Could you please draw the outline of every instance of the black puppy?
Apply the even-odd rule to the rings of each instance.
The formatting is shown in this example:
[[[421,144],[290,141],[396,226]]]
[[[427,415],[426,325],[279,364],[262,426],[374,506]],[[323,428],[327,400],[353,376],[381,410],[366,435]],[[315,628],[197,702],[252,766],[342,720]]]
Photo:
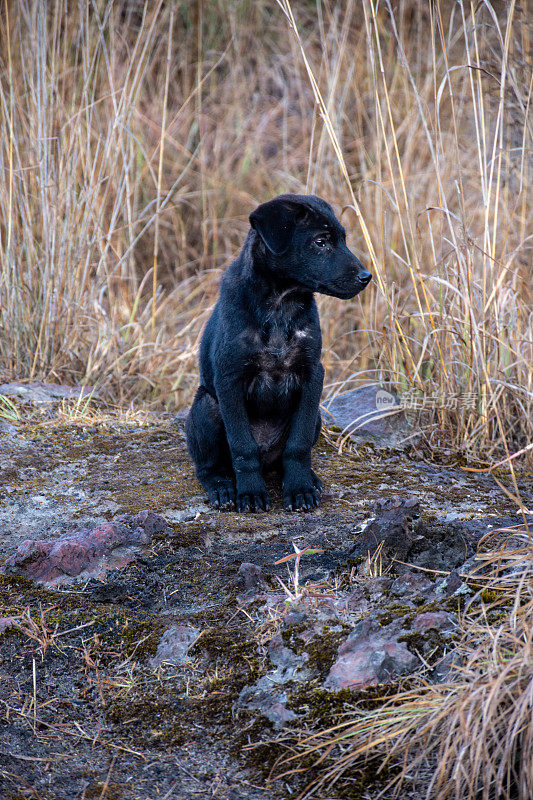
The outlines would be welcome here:
[[[320,434],[321,420],[319,408],[324,372],[321,362],[321,330],[313,291],[341,298],[351,298],[364,289],[372,277],[345,244],[345,231],[328,203],[316,196],[287,194],[260,205],[250,216],[251,227],[240,254],[227,270],[221,283],[219,299],[207,324],[200,346],[200,384],[186,423],[188,449],[196,467],[196,475],[208,493],[210,503],[218,508],[236,507],[238,511],[269,510],[271,503],[261,470],[280,467],[283,474],[283,503],[286,510],[307,510],[319,506],[321,483],[311,467],[311,449]]]

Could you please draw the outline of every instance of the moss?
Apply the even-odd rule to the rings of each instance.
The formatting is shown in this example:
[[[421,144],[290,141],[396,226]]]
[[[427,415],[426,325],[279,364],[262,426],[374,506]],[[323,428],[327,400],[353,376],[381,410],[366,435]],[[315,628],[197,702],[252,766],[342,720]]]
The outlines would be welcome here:
[[[113,702],[107,711],[107,720],[119,728],[121,735],[127,735],[143,746],[159,747],[178,746],[198,737],[198,724],[203,723],[211,732],[216,729],[231,742],[234,738],[233,706],[242,688],[256,680],[263,670],[255,639],[235,635],[236,631],[220,625],[205,632],[189,651],[190,655],[209,654],[211,663],[206,676],[202,670],[195,671],[190,687],[191,697],[183,697],[183,687],[178,679],[171,679],[155,688],[141,687],[126,698]]]
[[[209,530],[209,524],[203,521],[190,521],[192,522],[173,523],[169,523],[169,527],[172,532],[169,536],[167,531],[154,534],[152,538],[152,547],[158,552],[163,548],[174,552],[182,548],[192,547],[204,544],[206,535]]]
[[[281,630],[280,634],[284,645],[297,654],[301,654],[306,647],[306,643],[300,634],[308,628],[308,622],[304,621],[304,622],[297,624]]]
[[[189,651],[190,655],[199,654],[203,651],[207,652],[216,668],[220,661],[226,669],[220,673],[220,677],[213,678],[209,683],[209,692],[221,692],[227,697],[236,697],[244,685],[255,682],[266,669],[265,662],[258,653],[257,642],[253,637],[242,636],[242,630],[238,632],[224,626],[216,626],[205,632],[197,641]]]
[[[436,661],[442,657],[449,646],[454,637],[449,637],[444,638],[440,632],[434,629],[430,629],[425,633],[411,631],[397,638],[399,642],[404,642],[409,650],[415,655],[426,653],[431,659],[430,663]]]
[[[4,643],[10,640],[17,640],[21,642],[27,642],[28,638],[26,634],[15,624],[9,626],[5,628],[0,633],[0,642]]]
[[[494,589],[489,589],[487,588],[482,591],[481,596],[482,601],[487,604],[491,604],[502,600],[503,599],[509,599],[509,596],[507,592]]]
[[[451,613],[460,613],[464,610],[467,598],[463,595],[452,595],[443,602],[431,604],[431,609],[428,605],[427,610],[445,610]]]
[[[14,616],[29,607],[31,617],[37,626],[41,626],[41,616],[49,632],[71,629],[73,638],[80,634],[87,642],[88,653],[97,658],[134,658],[137,662],[154,655],[165,626],[164,621],[149,613],[93,602],[89,595],[84,595],[77,591],[56,591],[42,587],[24,578],[0,575],[0,596],[9,600],[9,604],[5,603],[4,608],[9,610],[9,616]],[[75,629],[79,626],[84,626],[78,635]]]
[[[293,535],[315,535],[320,514],[291,518],[276,513],[280,506],[279,482],[273,488],[276,510],[270,515],[208,514],[190,522],[171,524],[172,532],[154,536],[152,554],[107,577],[109,602],[97,602],[93,584],[82,591],[56,591],[40,588],[24,578],[0,576],[0,589],[13,616],[29,604],[36,622],[41,608],[55,607],[45,615],[50,628],[59,632],[88,623],[94,624],[58,639],[63,651],[51,646],[42,669],[64,665],[66,652],[73,670],[65,676],[65,695],[76,687],[83,702],[68,711],[84,724],[105,715],[113,741],[129,740],[135,749],[142,747],[167,752],[194,739],[211,752],[213,737],[223,751],[230,750],[263,776],[267,776],[284,749],[272,740],[272,725],[264,717],[234,704],[244,686],[253,684],[269,668],[258,642],[259,632],[241,622],[228,622],[235,610],[235,578],[239,560],[250,560],[260,551],[262,561],[274,560]],[[55,448],[49,464],[86,459],[81,485],[88,490],[105,485],[105,498],[116,501],[120,512],[133,513],[147,507],[164,515],[166,509],[190,508],[191,500],[202,494],[186,455],[183,440],[167,425],[152,425],[141,430],[100,428],[81,440],[72,428],[45,434]],[[316,452],[328,457],[315,460],[315,467],[327,485],[341,487],[352,500],[356,489],[361,497],[392,496],[404,491],[451,501],[453,507],[469,498],[475,483],[442,489],[436,470],[429,474],[411,468],[403,456],[372,453],[372,447],[336,456],[321,438]],[[349,628],[327,631],[304,643],[304,624],[281,631],[283,642],[297,653],[308,652],[312,678],[304,686],[287,686],[293,694],[287,705],[300,717],[294,725],[321,731],[339,722],[343,714],[380,707],[398,685],[372,687],[364,691],[329,692],[321,688],[322,678],[328,673]],[[142,612],[138,607],[161,609],[163,589],[175,618],[205,630],[190,653],[198,659],[194,666],[161,671],[161,679],[147,664],[170,617]],[[456,610],[465,600],[458,597],[427,604],[421,595],[412,600],[417,607],[384,601],[379,622],[384,626],[400,618],[405,628],[419,612],[443,609]],[[379,758],[361,764],[335,787],[335,797],[359,797],[362,791],[375,784]],[[366,511],[338,508],[334,500],[325,499],[324,510],[328,526],[340,521],[345,536]],[[403,638],[409,648],[443,647],[437,631],[423,636],[408,629]],[[98,665],[99,677],[83,660],[81,639]],[[289,779],[291,790],[310,781],[316,770]],[[5,649],[29,654],[28,640],[9,642]],[[86,776],[98,798],[104,785],[93,774]],[[314,756],[303,756],[299,766],[312,767]],[[50,696],[58,687],[50,671]],[[502,504],[495,493],[495,510],[502,514]],[[129,658],[128,675],[124,680],[124,659]],[[207,537],[218,546],[202,547]],[[251,742],[259,747],[242,751]],[[132,602],[135,610],[120,605]],[[497,599],[487,595],[480,602]],[[253,616],[254,603],[246,609]],[[270,547],[269,536],[278,538]],[[332,751],[329,766],[337,755]]]
[[[11,591],[35,590],[35,585],[33,581],[23,576],[0,574],[0,594],[4,591],[10,592]]]
[[[420,607],[415,612],[411,606],[397,603],[391,603],[382,614],[378,614],[378,621],[380,625],[385,627],[393,622],[394,620],[402,618],[404,626],[410,626],[415,615],[421,612],[421,610],[427,608],[424,606]]]
[[[322,688],[318,680],[307,683],[293,693],[286,706],[299,716],[304,716],[316,730],[325,729],[338,722],[341,715],[354,708],[354,693],[348,689],[343,689],[336,692],[332,692]]]
[[[121,633],[120,650],[124,652],[125,656],[137,660],[143,660],[147,658],[155,656],[160,639],[164,629],[164,625],[162,621],[155,618],[151,618],[147,620],[140,620],[134,617],[126,617]]]
[[[221,656],[230,663],[247,656],[251,656],[255,654],[256,648],[256,641],[252,638],[242,638],[236,635],[236,630],[221,625],[207,630],[203,634],[197,641],[190,650],[191,654],[207,651],[211,658],[215,659]]]
[[[202,688],[202,698],[191,701],[194,707],[196,717],[205,721],[233,726],[232,708],[244,686],[254,684],[266,671],[266,661],[259,653],[256,638],[244,636],[242,628],[238,631],[219,624],[205,632],[189,650],[190,655],[209,654],[211,664],[209,677],[203,679]]]
[[[122,736],[126,736],[142,747],[156,747],[179,746],[189,741],[198,734],[192,723],[194,718],[191,714],[186,702],[176,696],[173,691],[162,688],[156,691],[146,690],[130,699],[113,702],[106,712],[106,720],[119,728]]]
[[[366,711],[381,707],[384,701],[395,694],[397,687],[393,684],[380,684],[363,689],[354,690],[346,688],[335,691],[330,691],[322,688],[320,682],[315,680],[307,683],[293,693],[286,706],[299,715],[304,715],[316,730],[326,729],[338,723],[343,714],[355,712],[355,708]]]
[[[355,710],[369,711],[382,706],[384,701],[395,693],[396,687],[392,685],[380,685],[357,691],[345,689],[333,693],[320,687],[319,682],[310,682],[298,689],[292,696],[287,705],[293,711],[306,719],[306,727],[311,730],[322,731],[334,726],[351,713],[355,715]],[[328,769],[334,767],[340,752],[335,746],[318,767],[317,760],[325,752],[306,753],[302,749],[300,758],[288,765],[279,762],[282,758],[294,755],[299,749],[297,735],[293,741],[287,741],[284,749],[274,743],[266,742],[246,755],[246,763],[268,775],[281,773],[291,767],[298,771],[294,774],[283,778],[291,788],[291,793],[300,791],[314,779],[318,778]],[[374,788],[378,789],[400,771],[400,767],[392,762],[383,767],[383,757],[379,754],[373,757],[366,756],[348,770],[335,785],[335,798],[359,798],[364,791]]]
[[[266,782],[271,776],[276,763],[286,751],[283,745],[272,739],[273,731],[272,723],[263,716],[245,712],[239,715],[239,727],[235,730],[229,753],[232,757],[240,760],[243,765],[252,770]]]
[[[123,426],[99,430],[92,435],[86,435],[80,443],[72,425],[42,432],[43,440],[50,439],[56,447],[60,448],[62,457],[73,461],[86,460],[87,475],[84,481],[88,489],[106,490],[111,498],[118,504],[120,513],[136,513],[148,507],[158,513],[178,502],[186,502],[201,491],[193,479],[193,470],[188,458],[184,458],[184,441],[170,425],[162,423],[139,429]]]
[[[305,645],[305,650],[309,656],[306,666],[316,672],[323,680],[327,675],[336,659],[339,646],[346,638],[351,629],[349,626],[342,625],[342,630],[338,631],[334,631],[326,629],[321,634],[314,637]]]
[[[426,605],[427,598],[423,595],[417,595],[411,599],[414,605],[419,609],[425,605]]]

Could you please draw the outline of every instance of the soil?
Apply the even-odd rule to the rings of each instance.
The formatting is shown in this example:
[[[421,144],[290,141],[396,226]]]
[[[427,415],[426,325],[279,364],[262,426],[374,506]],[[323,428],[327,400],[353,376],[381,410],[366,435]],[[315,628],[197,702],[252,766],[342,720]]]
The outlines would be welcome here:
[[[17,550],[26,539],[51,542],[70,532],[95,529],[122,516],[151,511],[167,523],[155,528],[149,544],[131,549],[126,566],[76,576],[53,586],[31,580],[14,566],[0,575],[0,795],[4,800],[98,798],[118,800],[209,797],[255,800],[294,796],[302,779],[266,780],[282,748],[274,741],[281,731],[328,725],[357,701],[372,702],[395,687],[403,672],[423,667],[421,659],[434,670],[452,650],[456,610],[473,592],[465,576],[479,538],[490,529],[519,522],[514,504],[489,476],[420,460],[419,454],[362,448],[340,454],[321,437],[313,455],[314,467],[326,485],[321,507],[310,515],[283,512],[278,480],[268,483],[275,505],[271,512],[253,515],[210,510],[186,453],[182,419],[124,423],[109,417],[90,424],[68,421],[26,426],[2,439],[0,447],[0,544],[3,562],[16,563]],[[338,688],[332,667],[364,645],[376,627],[380,643],[385,635],[405,658],[400,665],[390,656],[359,685]],[[339,790],[335,797],[375,797],[379,789],[373,765],[366,775]],[[294,560],[277,562],[294,553],[294,546],[315,550],[300,557],[298,585],[294,585]],[[533,507],[530,478],[524,477],[520,488],[525,506]],[[361,620],[372,619],[362,633]]]

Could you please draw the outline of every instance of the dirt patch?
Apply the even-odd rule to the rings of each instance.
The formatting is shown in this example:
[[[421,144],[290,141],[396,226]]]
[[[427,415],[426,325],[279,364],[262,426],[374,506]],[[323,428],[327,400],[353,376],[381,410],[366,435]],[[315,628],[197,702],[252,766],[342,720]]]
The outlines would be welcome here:
[[[4,561],[10,558],[11,572],[0,577],[0,686],[2,742],[0,793],[5,799],[44,797],[50,800],[99,797],[147,800],[157,797],[275,798],[295,789],[281,782],[266,788],[265,775],[278,751],[271,742],[252,752],[245,746],[269,741],[280,727],[325,723],[363,698],[392,690],[397,676],[427,664],[434,668],[453,644],[455,614],[471,590],[464,578],[479,538],[491,527],[516,521],[516,512],[504,493],[486,477],[411,460],[407,454],[362,452],[338,454],[321,439],[314,452],[315,468],[327,485],[322,507],[310,515],[283,512],[279,484],[270,482],[274,511],[257,515],[211,512],[188,462],[181,424],[121,425],[110,419],[106,424],[27,428],[2,442],[0,536]],[[17,572],[15,553],[25,539],[38,540],[46,554],[67,537],[125,523],[142,512],[159,515],[164,521],[120,569],[111,562],[92,576],[86,573],[69,585],[41,586]],[[357,687],[349,688],[351,664],[364,650]],[[295,547],[311,549],[300,557],[295,581]]]

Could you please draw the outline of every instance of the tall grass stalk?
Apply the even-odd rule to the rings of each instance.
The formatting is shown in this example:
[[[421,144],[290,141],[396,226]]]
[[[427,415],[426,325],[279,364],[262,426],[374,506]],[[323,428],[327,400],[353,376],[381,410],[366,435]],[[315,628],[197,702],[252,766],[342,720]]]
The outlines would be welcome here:
[[[528,116],[531,94],[531,63],[523,60],[515,17],[516,3],[510,3],[502,20],[488,3],[490,30],[481,20],[485,7],[460,4],[460,23],[453,29],[453,13],[446,32],[442,3],[430,4],[427,31],[432,45],[426,63],[434,80],[413,72],[408,51],[413,45],[402,34],[389,1],[381,12],[373,0],[364,0],[368,74],[374,102],[374,152],[384,154],[379,181],[363,176],[381,189],[375,203],[379,216],[388,216],[381,197],[389,199],[397,242],[383,241],[381,248],[367,247],[386,306],[381,311],[388,323],[380,368],[397,386],[416,391],[442,400],[434,413],[435,431],[467,450],[473,446],[491,456],[496,449],[504,450],[511,465],[510,447],[517,446],[516,427],[509,424],[513,409],[527,418],[525,440],[531,440],[533,339],[531,278],[521,253],[530,252],[531,195],[524,179],[531,156],[531,121]],[[361,184],[359,204],[354,197],[353,186],[330,113],[331,101],[324,102],[297,27],[290,0],[279,0],[300,49],[317,104],[368,245],[370,208],[361,211],[365,191]],[[386,262],[392,255],[405,269],[413,297],[400,308],[395,304]],[[521,85],[509,65],[519,50],[521,67],[527,64],[530,81]],[[345,37],[335,51],[335,72],[353,56]],[[490,41],[491,75],[481,59],[480,29]],[[449,50],[456,50],[461,41],[464,63],[451,64]],[[350,89],[337,84],[334,90],[345,95]],[[424,183],[422,202],[415,181]],[[492,96],[490,80],[499,88],[496,98]],[[441,217],[437,227],[431,218],[434,211]],[[518,194],[508,203],[514,182]],[[486,109],[492,104],[495,113],[487,119]],[[423,215],[428,227],[421,231]],[[399,95],[405,100],[400,110]]]
[[[161,189],[161,162],[165,137],[159,142],[160,160],[159,176],[153,172],[154,153],[138,132],[148,73],[153,69],[154,51],[161,28],[172,23],[173,8],[166,16],[161,10],[163,3],[145,5],[129,48],[122,41],[119,5],[113,2],[75,5],[66,14],[63,3],[19,2],[9,15],[6,1],[7,82],[2,80],[0,93],[2,134],[0,165],[7,180],[0,183],[0,327],[0,361],[4,376],[43,377],[108,385],[117,400],[127,399],[134,385],[152,384],[149,372],[154,362],[174,373],[178,365],[180,331],[170,332],[160,324],[153,341],[149,335],[150,294],[146,291],[148,272],[135,256],[135,246],[149,229],[157,229],[163,209],[180,191],[194,156],[191,152],[177,164],[177,178],[164,193]],[[154,287],[151,318],[154,325],[165,299]],[[191,317],[179,292],[173,297],[175,317]],[[157,234],[153,269],[156,282]]]
[[[374,285],[351,304],[320,297],[328,394],[371,381],[387,382],[424,405],[420,415],[429,440],[491,465],[523,450],[515,465],[530,457],[533,434],[533,290],[530,267],[533,248],[531,186],[532,98],[531,23],[524,4],[421,2],[322,2],[189,3],[104,0],[66,5],[58,0],[4,0],[5,22],[0,32],[0,367],[3,377],[42,378],[97,384],[102,395],[114,400],[173,406],[188,403],[197,380],[197,348],[201,328],[215,299],[221,270],[239,250],[253,205],[281,191],[315,191],[342,209],[357,252],[375,273]]]

